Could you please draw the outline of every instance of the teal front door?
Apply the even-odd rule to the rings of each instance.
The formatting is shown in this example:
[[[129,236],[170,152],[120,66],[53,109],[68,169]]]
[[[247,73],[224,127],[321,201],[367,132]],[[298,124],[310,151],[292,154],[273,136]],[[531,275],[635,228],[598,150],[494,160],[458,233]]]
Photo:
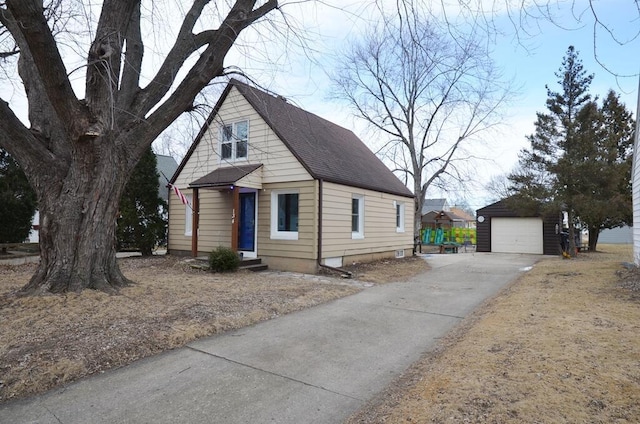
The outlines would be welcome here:
[[[240,194],[240,200],[238,230],[238,250],[244,252],[245,256],[255,256],[255,238],[256,230],[255,226],[256,222],[256,192],[245,192]]]

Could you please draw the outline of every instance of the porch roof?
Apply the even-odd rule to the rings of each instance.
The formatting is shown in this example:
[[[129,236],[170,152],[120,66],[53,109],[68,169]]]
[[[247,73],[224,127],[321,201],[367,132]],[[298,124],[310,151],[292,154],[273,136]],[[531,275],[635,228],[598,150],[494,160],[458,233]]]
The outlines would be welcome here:
[[[219,168],[208,174],[188,184],[190,188],[219,188],[233,185],[240,180],[263,166],[262,164],[248,164],[246,165],[238,165],[227,167]]]

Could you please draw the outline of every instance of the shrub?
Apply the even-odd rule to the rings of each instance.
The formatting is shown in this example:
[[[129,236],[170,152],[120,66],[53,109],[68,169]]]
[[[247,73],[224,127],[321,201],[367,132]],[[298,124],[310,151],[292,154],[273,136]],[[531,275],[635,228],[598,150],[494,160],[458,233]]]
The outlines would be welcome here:
[[[236,271],[240,264],[240,259],[237,253],[230,248],[219,246],[209,254],[209,262],[210,270],[214,272],[227,272]]]

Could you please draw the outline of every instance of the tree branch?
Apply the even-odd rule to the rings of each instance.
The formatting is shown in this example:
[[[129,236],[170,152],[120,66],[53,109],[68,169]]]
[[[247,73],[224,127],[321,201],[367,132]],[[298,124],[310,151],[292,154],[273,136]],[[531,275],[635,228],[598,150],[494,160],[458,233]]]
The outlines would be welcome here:
[[[37,74],[30,77],[40,79],[52,107],[61,121],[70,129],[69,133],[80,134],[79,123],[81,117],[85,116],[84,110],[74,93],[67,75],[66,70],[52,33],[47,23],[41,1],[33,0],[7,0],[6,4],[11,17],[2,19],[14,19],[18,24],[7,28],[11,31],[14,27],[20,34],[12,34],[17,41],[22,35],[31,53]]]
[[[207,36],[201,36],[198,40],[193,34],[193,29],[203,10],[209,0],[195,0],[186,15],[183,21],[175,42],[162,64],[158,72],[148,85],[139,93],[132,108],[132,112],[141,119],[169,92],[181,67],[189,56],[203,46],[212,42],[215,38],[215,31],[210,31],[206,32]]]
[[[126,45],[125,61],[123,69],[123,76],[118,96],[117,107],[118,110],[127,110],[130,106],[138,90],[144,52],[144,44],[142,40],[141,29],[141,21],[140,3],[138,2],[131,15],[125,39]]]
[[[11,109],[6,101],[0,99],[0,146],[7,151],[24,167],[31,167],[33,170],[40,166],[47,167],[57,167],[57,161],[55,156],[18,118]]]
[[[153,139],[165,129],[167,122],[172,122],[181,114],[190,107],[193,100],[198,93],[217,76],[224,75],[223,60],[242,30],[258,19],[276,8],[278,4],[276,0],[271,0],[254,11],[252,6],[257,2],[248,0],[240,0],[236,2],[218,30],[204,32],[195,37],[187,33],[190,29],[202,10],[200,3],[205,1],[201,0],[195,2],[182,28],[178,40],[183,38],[200,43],[207,42],[208,46],[172,93],[146,120],[148,127],[137,130],[144,133],[144,139]],[[169,75],[169,70],[177,71],[176,63],[171,63],[170,57],[182,64],[184,60],[182,56],[188,44],[178,41],[165,61],[161,70],[153,81],[141,94],[136,102],[137,116],[143,116],[153,108],[169,90],[175,79],[176,74]]]
[[[104,0],[94,40],[88,52],[86,86],[85,93],[87,104],[92,115],[91,120],[97,120],[111,118],[110,122],[101,122],[97,125],[93,124],[96,131],[100,132],[105,128],[113,128],[115,119],[114,111],[116,95],[120,76],[122,48],[128,33],[127,29],[131,22],[135,10],[139,10],[139,1],[121,0]]]

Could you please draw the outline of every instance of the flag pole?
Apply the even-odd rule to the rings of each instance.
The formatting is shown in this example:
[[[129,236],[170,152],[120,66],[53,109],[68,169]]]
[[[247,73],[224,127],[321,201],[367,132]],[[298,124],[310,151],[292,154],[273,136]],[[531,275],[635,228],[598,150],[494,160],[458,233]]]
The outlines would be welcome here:
[[[178,187],[171,183],[170,181],[162,171],[160,171],[160,172],[167,182],[167,187],[171,190],[176,194],[183,204],[190,208],[193,213],[193,208],[191,204],[185,195],[180,191]]]

